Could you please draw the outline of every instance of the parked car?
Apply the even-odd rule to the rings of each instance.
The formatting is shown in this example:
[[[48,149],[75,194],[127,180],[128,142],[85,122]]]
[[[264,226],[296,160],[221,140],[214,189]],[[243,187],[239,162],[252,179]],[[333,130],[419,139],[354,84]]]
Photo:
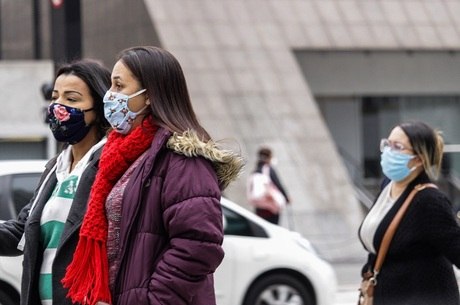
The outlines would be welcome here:
[[[331,266],[319,257],[308,240],[304,238],[298,233],[270,223],[244,208],[222,197],[221,203],[224,217],[224,243],[225,257],[215,274],[215,288],[218,305],[274,305],[281,304],[304,305],[322,305],[333,304],[337,282],[335,272]]]
[[[318,256],[309,241],[299,234],[268,222],[229,200],[222,198],[221,202],[224,216],[224,241],[225,257],[215,274],[215,288],[218,305],[272,305],[279,304],[302,305],[333,305],[337,280],[332,266]],[[46,161],[0,161],[0,221],[15,218],[18,212],[31,198]],[[21,272],[21,257],[0,257],[0,305],[14,305],[19,303],[19,295]]]
[[[23,206],[28,203],[33,194],[41,174],[47,161],[40,160],[35,161],[0,161],[0,222],[10,219],[15,218]],[[4,257],[0,256],[0,305],[15,305],[19,304],[19,297],[20,285],[22,270],[21,268],[22,262],[22,257]]]

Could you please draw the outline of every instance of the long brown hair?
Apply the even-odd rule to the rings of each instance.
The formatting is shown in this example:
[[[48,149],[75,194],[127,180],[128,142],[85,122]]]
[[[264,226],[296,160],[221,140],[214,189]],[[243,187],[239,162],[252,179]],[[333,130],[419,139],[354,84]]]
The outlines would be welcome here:
[[[150,101],[150,105],[153,119],[160,126],[173,132],[182,133],[188,130],[194,130],[202,140],[207,141],[210,137],[206,130],[199,123],[191,103],[183,71],[178,61],[172,54],[165,50],[154,46],[139,46],[126,49],[119,54],[118,59],[122,61],[146,90],[146,93]]]

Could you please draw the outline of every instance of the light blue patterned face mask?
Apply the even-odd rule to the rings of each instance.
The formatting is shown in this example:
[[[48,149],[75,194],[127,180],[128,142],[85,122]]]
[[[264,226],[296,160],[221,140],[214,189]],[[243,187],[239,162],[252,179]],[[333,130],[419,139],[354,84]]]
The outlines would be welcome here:
[[[383,151],[381,155],[381,165],[383,173],[390,179],[397,182],[402,180],[406,178],[412,171],[416,169],[416,166],[409,169],[408,166],[409,161],[415,157],[414,155],[410,155],[394,151],[390,147],[386,147]]]
[[[128,104],[129,99],[137,96],[141,94],[146,91],[146,89],[142,89],[129,96],[118,92],[107,91],[103,99],[104,105],[104,113],[105,117],[110,124],[116,131],[120,133],[125,134],[129,132],[132,126],[133,121],[137,116],[140,113],[148,107],[147,105],[137,112],[133,112],[129,109]]]

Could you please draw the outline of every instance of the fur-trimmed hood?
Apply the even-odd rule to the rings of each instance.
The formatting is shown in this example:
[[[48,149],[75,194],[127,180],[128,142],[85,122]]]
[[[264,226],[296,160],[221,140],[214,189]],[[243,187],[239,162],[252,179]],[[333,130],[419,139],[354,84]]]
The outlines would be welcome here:
[[[222,149],[213,141],[203,142],[195,132],[189,130],[182,134],[174,133],[167,142],[167,147],[177,153],[190,157],[202,156],[212,162],[218,178],[220,187],[223,190],[233,181],[238,178],[239,174],[242,172],[244,165],[244,161],[241,156],[231,151]]]

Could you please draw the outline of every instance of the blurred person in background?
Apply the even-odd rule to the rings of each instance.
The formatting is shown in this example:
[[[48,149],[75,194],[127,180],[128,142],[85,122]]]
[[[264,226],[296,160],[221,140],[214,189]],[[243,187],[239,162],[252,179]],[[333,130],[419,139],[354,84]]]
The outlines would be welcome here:
[[[249,178],[247,188],[247,195],[249,203],[255,207],[255,213],[259,216],[274,224],[279,224],[280,213],[286,204],[290,202],[286,189],[283,186],[273,166],[274,160],[272,150],[267,147],[260,147],[257,154],[258,158],[255,169]]]
[[[434,304],[453,305],[460,305],[459,292],[453,268],[453,264],[460,268],[460,230],[448,198],[432,185],[419,190],[415,195],[401,221],[390,244],[381,269],[377,277],[377,283],[374,289],[374,305],[430,305]],[[359,229],[359,237],[364,247],[369,253],[367,261],[362,270],[362,275],[373,270],[378,252],[386,230],[405,200],[414,188],[436,180],[440,172],[443,152],[443,140],[442,135],[423,122],[411,122],[400,124],[393,128],[387,139],[382,139],[380,147],[382,171],[386,177],[381,191]]]
[[[221,192],[233,180],[237,177],[243,165],[241,157],[233,152],[221,149],[210,137],[206,130],[199,124],[192,106],[182,68],[172,54],[160,48],[147,46],[130,48],[122,51],[112,71],[112,85],[104,98],[106,118],[113,128],[109,135],[101,157],[100,168],[90,195],[89,207],[80,232],[80,240],[63,282],[69,289],[69,296],[73,302],[91,304],[215,305],[213,274],[223,258],[223,218],[220,204]]]
[[[80,60],[60,67],[55,78],[47,119],[51,130],[56,140],[65,144],[62,152],[47,163],[33,198],[20,212],[17,219],[0,224],[0,255],[13,256],[24,254],[21,299],[21,305],[50,304],[71,305],[70,300],[66,298],[66,291],[60,283],[71,260],[77,244],[79,231],[86,209],[89,193],[97,171],[99,159],[109,125],[104,116],[103,97],[110,85],[110,71],[97,62],[90,60]]]

